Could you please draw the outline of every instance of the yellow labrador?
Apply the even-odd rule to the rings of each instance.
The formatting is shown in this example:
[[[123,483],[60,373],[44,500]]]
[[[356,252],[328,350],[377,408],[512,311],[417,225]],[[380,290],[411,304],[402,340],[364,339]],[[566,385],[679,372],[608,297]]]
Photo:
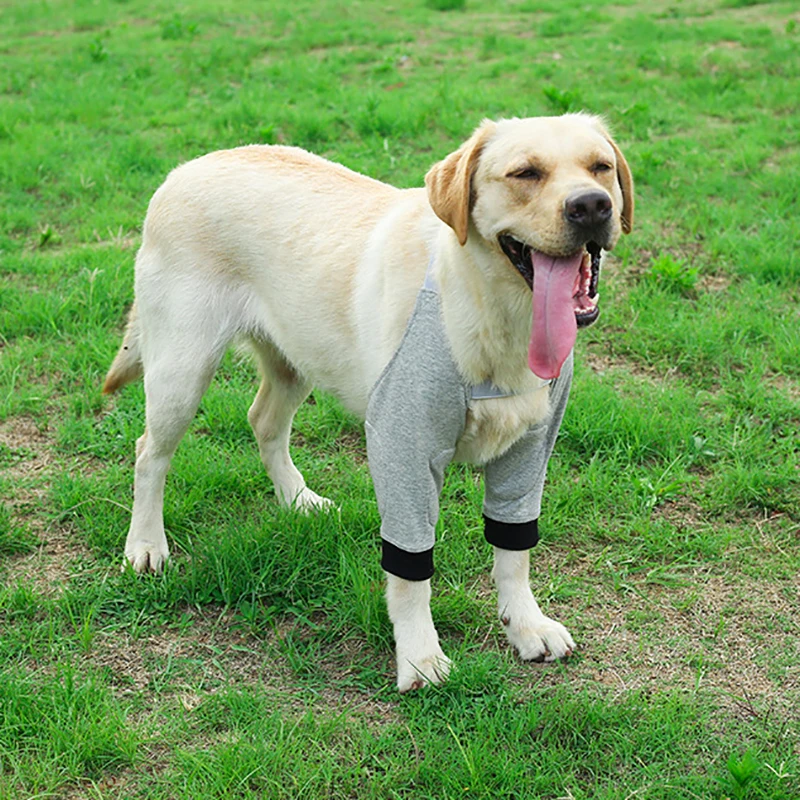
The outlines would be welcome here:
[[[124,553],[137,572],[160,570],[169,554],[162,516],[164,482],[170,462],[229,343],[237,336],[251,340],[263,379],[248,415],[267,471],[280,501],[305,510],[330,504],[310,489],[290,458],[288,443],[294,414],[314,384],[334,394],[354,413],[365,416],[372,391],[398,350],[425,283],[435,285],[444,339],[456,372],[465,385],[490,385],[498,391],[481,400],[468,399],[453,458],[489,465],[549,417],[551,393],[540,388],[560,373],[572,350],[577,328],[596,319],[599,260],[633,224],[633,184],[627,162],[599,119],[582,113],[558,117],[485,121],[461,147],[429,170],[425,189],[398,190],[294,147],[250,146],[212,153],[176,168],[151,199],[136,264],[136,300],[121,349],[109,371],[103,391],[111,392],[144,374],[147,427],[137,443],[133,513]],[[400,577],[395,570],[388,574],[387,602],[397,645],[398,686],[402,692],[445,677],[449,668],[430,614],[430,579]],[[575,644],[564,626],[543,616],[528,585],[529,550],[494,547],[499,611],[510,640],[524,659],[549,660],[570,654]]]

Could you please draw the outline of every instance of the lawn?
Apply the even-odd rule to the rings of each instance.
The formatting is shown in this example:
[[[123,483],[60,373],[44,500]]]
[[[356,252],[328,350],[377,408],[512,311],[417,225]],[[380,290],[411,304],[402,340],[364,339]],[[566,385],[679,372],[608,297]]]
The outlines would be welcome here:
[[[87,0],[8,0],[0,6],[0,798],[478,798],[591,800],[800,797],[800,203],[800,13],[796,3],[743,0],[622,0],[590,4],[569,0],[314,2]],[[449,683],[400,697],[395,690],[391,627],[383,603],[377,514],[360,423],[323,393],[314,393],[298,413],[292,455],[313,489],[337,501],[341,512],[305,517],[278,507],[245,416],[258,382],[247,354],[230,351],[176,457],[167,484],[165,519],[174,559],[161,576],[137,577],[119,567],[130,514],[134,445],[144,426],[141,383],[110,399],[99,392],[133,298],[133,262],[149,197],[173,167],[207,151],[254,142],[296,144],[396,186],[419,186],[428,167],[458,146],[484,117],[549,115],[581,109],[605,115],[634,172],[637,190],[636,230],[617,247],[603,276],[601,321],[579,334],[572,397],[550,469],[531,581],[545,612],[567,624],[579,647],[567,664],[521,664],[504,640],[488,576],[492,554],[482,540],[480,471],[456,465],[447,473],[439,525],[433,614],[455,667]]]

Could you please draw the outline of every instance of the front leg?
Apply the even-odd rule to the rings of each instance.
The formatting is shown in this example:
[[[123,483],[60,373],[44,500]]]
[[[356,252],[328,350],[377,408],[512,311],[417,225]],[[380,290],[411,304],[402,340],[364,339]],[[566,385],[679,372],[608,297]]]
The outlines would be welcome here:
[[[390,619],[393,623],[396,646],[397,670],[397,685],[400,692],[418,689],[429,683],[438,683],[448,677],[450,662],[441,649],[437,632],[434,626],[430,609],[431,588],[430,580],[412,581],[387,573],[386,599]]]
[[[541,611],[531,591],[529,580],[529,550],[512,551],[494,547],[495,557],[493,576],[498,592],[498,612],[509,639],[523,660],[551,661],[571,655],[576,643],[563,625],[545,616]]]

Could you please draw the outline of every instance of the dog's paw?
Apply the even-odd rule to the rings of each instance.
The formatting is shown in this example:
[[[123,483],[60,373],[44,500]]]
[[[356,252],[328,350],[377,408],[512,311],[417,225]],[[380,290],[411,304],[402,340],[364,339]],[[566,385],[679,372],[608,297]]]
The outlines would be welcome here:
[[[398,690],[402,693],[419,689],[430,683],[437,684],[445,680],[450,673],[451,662],[438,645],[432,652],[425,654],[419,653],[402,655],[398,653],[397,664],[397,682]]]
[[[296,495],[291,504],[293,508],[304,513],[309,513],[331,511],[339,509],[335,503],[329,499],[316,494],[316,493],[306,487]]]
[[[123,569],[127,569],[129,564],[138,575],[147,572],[160,573],[169,557],[169,549],[166,541],[158,543],[142,541],[126,544],[125,557],[128,563],[123,565]]]
[[[509,640],[518,652],[521,659],[528,661],[553,661],[570,656],[576,646],[574,641],[565,627],[556,621],[544,616],[535,619],[515,620],[508,616],[503,616],[502,621],[505,626]]]

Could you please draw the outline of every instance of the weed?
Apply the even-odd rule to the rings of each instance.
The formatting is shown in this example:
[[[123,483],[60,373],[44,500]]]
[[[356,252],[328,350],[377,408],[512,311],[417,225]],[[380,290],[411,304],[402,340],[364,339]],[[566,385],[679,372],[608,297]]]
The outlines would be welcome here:
[[[497,34],[492,33],[483,37],[481,51],[481,58],[488,58],[497,51],[499,42]]]
[[[466,8],[466,0],[425,0],[426,7],[439,11],[462,10]]]
[[[38,248],[42,249],[49,246],[53,246],[59,244],[60,240],[60,236],[52,226],[47,224],[40,228],[37,244]]]
[[[634,478],[634,485],[639,493],[646,508],[654,508],[660,503],[673,498],[677,496],[685,486],[687,482],[686,478],[681,478],[670,481],[665,480],[666,472],[654,481],[648,477]]]
[[[108,58],[108,52],[102,39],[98,37],[91,41],[88,48],[88,52],[91,60],[95,63],[100,63],[106,61]]]
[[[728,782],[734,798],[744,798],[748,795],[749,787],[753,784],[762,764],[749,750],[741,757],[737,757],[736,754],[731,754],[726,764],[728,773]]]
[[[161,36],[163,40],[171,40],[190,39],[197,35],[199,29],[197,23],[188,22],[177,13],[169,19],[162,23]]]
[[[580,93],[576,90],[564,90],[560,89],[555,86],[548,86],[541,89],[553,110],[559,113],[565,113],[569,111],[578,110],[582,103]]]
[[[763,4],[772,1],[770,0],[723,0],[722,7],[733,8],[740,8]]]
[[[649,271],[645,273],[646,280],[656,286],[670,292],[686,297],[692,297],[696,294],[696,290],[699,274],[699,268],[690,266],[685,260],[675,258],[668,253],[663,253],[651,261]]]

